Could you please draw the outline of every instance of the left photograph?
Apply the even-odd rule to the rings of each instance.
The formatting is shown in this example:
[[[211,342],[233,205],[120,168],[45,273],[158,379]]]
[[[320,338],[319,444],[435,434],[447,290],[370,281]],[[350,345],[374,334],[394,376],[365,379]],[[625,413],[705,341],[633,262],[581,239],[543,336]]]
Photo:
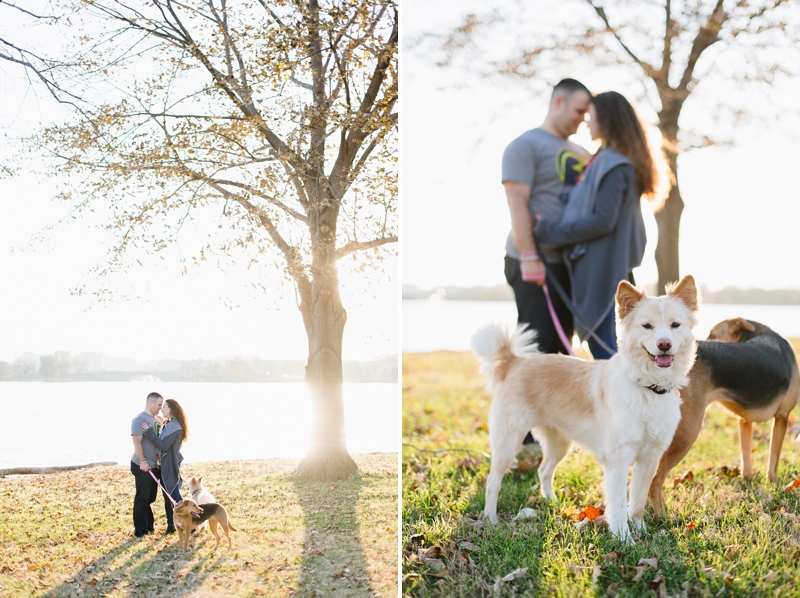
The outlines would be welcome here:
[[[0,5],[0,196],[5,216],[0,222],[0,308],[5,315],[0,331],[0,510],[0,596],[394,596],[398,595],[399,265],[398,4],[379,0],[363,2],[147,2],[62,0]]]

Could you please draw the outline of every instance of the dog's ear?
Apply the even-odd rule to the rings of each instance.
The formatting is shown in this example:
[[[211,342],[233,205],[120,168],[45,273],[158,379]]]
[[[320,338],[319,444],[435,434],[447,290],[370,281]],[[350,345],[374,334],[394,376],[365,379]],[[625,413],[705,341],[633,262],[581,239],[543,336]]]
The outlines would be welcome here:
[[[731,324],[735,327],[740,331],[743,329],[751,332],[755,332],[755,326],[749,321],[741,317],[737,317],[730,320]]]
[[[690,310],[694,312],[698,311],[700,302],[700,295],[696,285],[694,279],[691,275],[686,275],[676,284],[667,286],[666,290],[668,296],[678,298],[682,300]]]
[[[198,483],[202,482],[203,476],[201,476],[197,479],[197,483]]]
[[[644,293],[638,290],[627,281],[623,280],[619,283],[616,295],[616,301],[618,308],[618,315],[620,320],[623,320],[632,310],[640,300],[644,297]]]

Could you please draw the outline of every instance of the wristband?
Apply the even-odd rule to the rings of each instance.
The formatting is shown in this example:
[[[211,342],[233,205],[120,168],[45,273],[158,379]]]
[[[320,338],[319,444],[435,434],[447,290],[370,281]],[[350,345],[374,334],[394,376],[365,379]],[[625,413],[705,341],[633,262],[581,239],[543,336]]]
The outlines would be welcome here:
[[[530,250],[532,251],[527,251],[522,253],[518,261],[524,262],[529,261],[535,261],[540,259],[536,251]]]

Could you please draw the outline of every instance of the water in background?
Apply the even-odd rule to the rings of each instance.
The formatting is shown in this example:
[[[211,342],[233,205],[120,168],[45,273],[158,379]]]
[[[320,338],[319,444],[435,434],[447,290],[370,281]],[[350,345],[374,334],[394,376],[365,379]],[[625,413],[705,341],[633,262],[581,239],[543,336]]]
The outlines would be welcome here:
[[[512,327],[516,325],[517,313],[515,303],[510,301],[455,301],[403,300],[402,305],[402,349],[404,353],[427,352],[439,350],[469,351],[471,337],[478,328],[487,323],[500,322]],[[694,330],[697,339],[705,339],[711,327],[718,322],[728,318],[740,316],[766,325],[785,337],[800,337],[800,305],[789,305],[702,304],[699,314],[699,324]]]
[[[303,457],[310,443],[310,401],[306,384],[300,383],[77,382],[1,382],[0,387],[0,468],[72,465],[111,460],[125,466],[134,452],[129,429],[132,418],[143,410],[147,394],[152,391],[177,400],[185,410],[191,434],[181,450],[187,462],[284,457]],[[398,385],[373,383],[344,384],[346,439],[350,453],[397,452],[399,423]]]

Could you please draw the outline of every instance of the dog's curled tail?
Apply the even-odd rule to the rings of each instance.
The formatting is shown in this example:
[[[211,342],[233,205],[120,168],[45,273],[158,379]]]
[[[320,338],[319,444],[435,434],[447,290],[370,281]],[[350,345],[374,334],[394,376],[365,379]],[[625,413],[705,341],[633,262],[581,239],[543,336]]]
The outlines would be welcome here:
[[[232,531],[238,531],[232,524],[229,518],[228,521],[228,528]]]
[[[480,370],[487,378],[487,389],[491,390],[493,386],[504,381],[511,364],[518,358],[539,354],[537,345],[533,342],[537,336],[535,330],[528,329],[526,324],[519,324],[510,336],[502,324],[492,323],[481,328],[473,335],[471,344],[473,351],[481,362]]]

